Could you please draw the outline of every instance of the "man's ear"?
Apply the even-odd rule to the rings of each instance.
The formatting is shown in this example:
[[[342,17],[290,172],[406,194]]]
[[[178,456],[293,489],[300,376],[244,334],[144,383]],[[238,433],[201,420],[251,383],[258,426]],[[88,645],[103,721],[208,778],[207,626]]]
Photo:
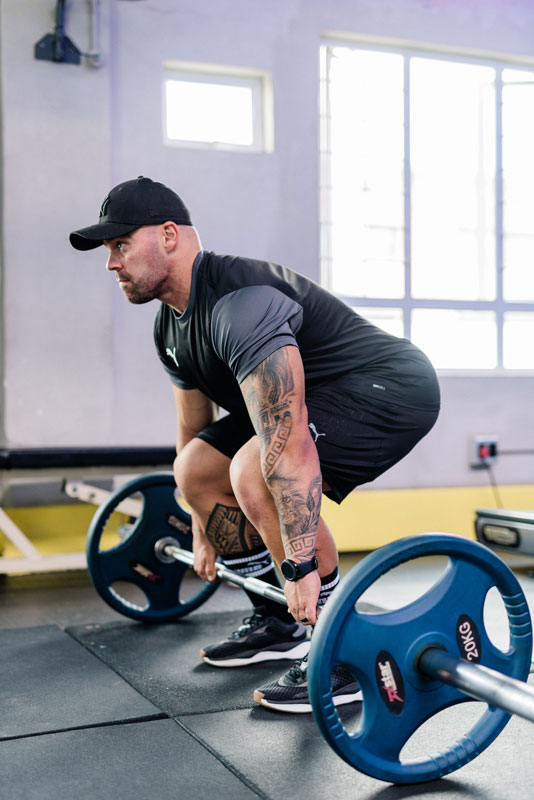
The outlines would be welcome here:
[[[179,235],[178,226],[172,221],[165,222],[162,227],[163,229],[163,240],[164,246],[167,252],[174,250],[178,243]]]

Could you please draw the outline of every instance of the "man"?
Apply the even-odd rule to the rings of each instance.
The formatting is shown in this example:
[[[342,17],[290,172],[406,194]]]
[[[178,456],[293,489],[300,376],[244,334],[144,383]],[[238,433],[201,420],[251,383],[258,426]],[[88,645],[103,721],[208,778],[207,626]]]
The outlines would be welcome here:
[[[229,568],[279,586],[275,563],[283,570],[288,608],[251,594],[254,611],[228,639],[205,648],[200,655],[206,663],[221,667],[241,666],[271,659],[298,659],[282,678],[255,691],[254,699],[262,705],[282,711],[311,712],[306,687],[307,626],[311,626],[339,580],[336,543],[320,515],[322,493],[339,503],[357,486],[372,480],[406,455],[433,426],[439,411],[439,390],[434,370],[424,355],[408,341],[387,334],[353,312],[349,307],[305,277],[279,265],[204,252],[188,210],[179,196],[163,185],[142,177],[115,186],[103,202],[98,223],[70,234],[71,245],[85,251],[104,244],[109,252],[107,264],[130,303],[161,302],[154,329],[157,352],[171,379],[177,409],[177,456],[174,467],[177,484],[192,510],[195,571],[205,580],[216,580],[215,561],[219,555]],[[336,667],[332,680],[334,702],[339,705],[360,697],[357,684],[347,671]],[[216,405],[229,413],[217,419]]]

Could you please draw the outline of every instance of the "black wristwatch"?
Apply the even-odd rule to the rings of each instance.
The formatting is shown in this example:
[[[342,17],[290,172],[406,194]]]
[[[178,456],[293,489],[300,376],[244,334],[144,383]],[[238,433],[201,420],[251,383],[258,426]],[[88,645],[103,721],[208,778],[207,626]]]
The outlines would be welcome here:
[[[288,581],[297,581],[306,575],[318,568],[318,562],[316,557],[314,556],[310,561],[299,563],[293,561],[289,559],[285,559],[281,564],[281,569],[284,576]]]

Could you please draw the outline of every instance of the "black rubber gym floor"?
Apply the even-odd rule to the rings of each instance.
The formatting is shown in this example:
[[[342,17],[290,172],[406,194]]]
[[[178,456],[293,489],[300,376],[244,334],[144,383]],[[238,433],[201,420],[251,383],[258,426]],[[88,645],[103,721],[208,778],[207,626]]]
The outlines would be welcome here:
[[[2,800],[132,798],[215,798],[219,800],[250,798],[322,800],[326,797],[377,800],[417,797],[499,800],[531,798],[534,781],[534,725],[516,717],[489,749],[457,772],[440,781],[413,786],[394,786],[365,776],[344,763],[324,741],[311,715],[284,715],[261,708],[252,703],[252,689],[279,675],[284,667],[272,662],[238,669],[216,669],[199,662],[198,652],[203,645],[221,638],[238,625],[248,609],[242,592],[223,587],[205,607],[175,625],[147,626],[119,617],[95,598],[90,587],[67,586],[62,593],[54,589],[54,604],[46,605],[46,588],[38,587],[29,598],[27,591],[0,592],[0,754],[0,796]],[[458,737],[480,712],[480,704],[470,703],[454,707],[427,724],[412,747],[421,753],[438,751]],[[340,710],[346,725],[356,725],[361,708],[358,703]],[[30,618],[47,624],[27,625]],[[31,602],[34,608],[30,616],[25,604]]]

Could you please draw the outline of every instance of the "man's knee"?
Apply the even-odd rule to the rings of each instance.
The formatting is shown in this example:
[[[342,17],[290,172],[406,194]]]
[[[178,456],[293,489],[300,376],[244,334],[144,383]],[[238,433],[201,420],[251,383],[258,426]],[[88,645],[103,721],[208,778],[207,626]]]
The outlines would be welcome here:
[[[213,492],[225,495],[231,490],[229,475],[229,468],[230,460],[210,445],[199,438],[194,438],[182,449],[175,459],[174,464],[174,475],[181,494],[187,502],[194,506],[197,499]]]
[[[173,465],[175,480],[182,496],[189,502],[192,496],[196,493],[201,477],[198,468],[198,462],[195,458],[195,453],[196,449],[195,440],[191,440],[180,452],[176,457]]]
[[[264,480],[261,470],[260,452],[258,438],[253,436],[237,453],[232,460],[230,467],[230,479],[234,493],[247,517],[253,522],[257,519],[259,513],[267,498],[271,497]]]

